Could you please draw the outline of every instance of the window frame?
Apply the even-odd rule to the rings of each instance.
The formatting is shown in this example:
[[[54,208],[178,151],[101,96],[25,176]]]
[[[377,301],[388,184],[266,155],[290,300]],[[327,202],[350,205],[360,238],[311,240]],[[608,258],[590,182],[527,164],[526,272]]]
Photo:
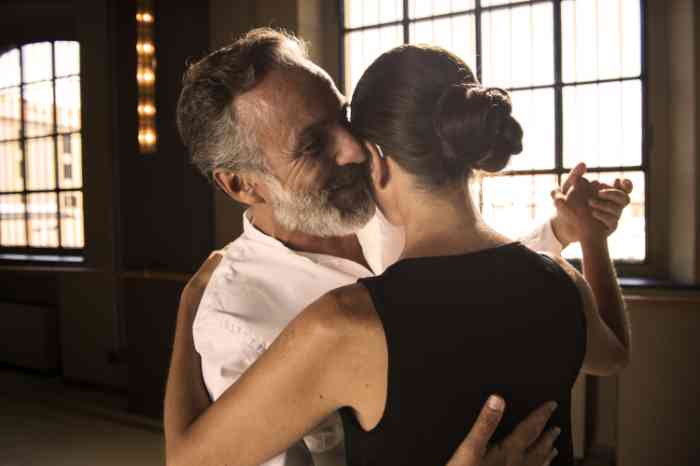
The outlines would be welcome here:
[[[657,205],[650,200],[652,178],[650,167],[651,140],[652,131],[649,112],[649,90],[647,40],[648,35],[647,0],[640,0],[640,72],[638,76],[582,81],[562,82],[562,0],[523,0],[512,3],[489,6],[481,6],[481,0],[474,0],[474,8],[411,19],[409,15],[409,0],[403,0],[403,17],[397,20],[354,27],[345,27],[345,0],[338,0],[338,24],[340,33],[338,45],[339,67],[339,84],[344,93],[346,88],[346,58],[345,41],[348,34],[356,31],[369,30],[389,26],[401,26],[403,33],[403,44],[410,43],[410,24],[471,14],[474,14],[476,54],[476,68],[477,80],[482,81],[482,13],[548,3],[552,5],[554,26],[553,30],[554,38],[554,78],[552,84],[516,87],[507,88],[508,91],[523,91],[543,89],[552,89],[554,93],[555,131],[555,160],[553,169],[515,170],[504,171],[497,176],[536,175],[554,175],[561,182],[569,170],[564,167],[563,90],[567,87],[618,82],[639,81],[641,89],[642,136],[641,147],[641,166],[589,167],[588,172],[592,174],[639,172],[643,174],[645,184],[644,203],[645,227],[645,258],[641,261],[614,260],[620,275],[631,277],[659,276],[660,264],[654,264],[656,244],[660,239],[653,220],[651,204]],[[580,266],[580,259],[569,259],[575,265]]]
[[[20,118],[19,139],[2,140],[2,143],[19,143],[22,156],[22,191],[1,191],[1,195],[20,195],[24,201],[25,246],[5,246],[0,243],[0,263],[13,263],[19,262],[24,264],[53,262],[67,264],[84,262],[87,245],[85,203],[85,163],[84,151],[85,147],[84,120],[84,100],[82,44],[75,38],[50,37],[7,44],[3,49],[3,54],[18,50],[20,79],[18,84],[1,88],[6,89],[18,87],[20,94]],[[55,194],[56,198],[57,246],[33,246],[29,244],[29,216],[27,195],[34,194]],[[24,127],[25,115],[24,89],[26,85],[50,82],[52,85],[52,119],[52,132],[37,136],[26,136]],[[43,139],[52,138],[53,146],[54,188],[32,190],[27,188],[27,166],[26,147],[28,141]],[[78,78],[80,85],[80,129],[63,132],[58,132],[56,80]],[[83,197],[83,217],[81,226],[83,231],[83,247],[63,246],[61,226],[61,197],[62,193],[80,193]],[[81,147],[81,184],[79,188],[60,188],[60,180],[63,167],[59,157],[59,138],[76,134],[80,135]],[[41,43],[51,43],[51,78],[38,81],[25,82],[23,70],[24,68],[22,47]],[[56,77],[56,42],[78,42],[80,52],[79,59],[79,73]]]

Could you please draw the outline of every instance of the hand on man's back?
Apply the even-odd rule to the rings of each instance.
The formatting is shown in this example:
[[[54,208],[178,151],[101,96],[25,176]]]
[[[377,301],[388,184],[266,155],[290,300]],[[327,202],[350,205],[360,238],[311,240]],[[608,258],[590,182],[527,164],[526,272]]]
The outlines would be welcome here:
[[[559,432],[556,428],[550,430],[543,434],[543,430],[552,413],[556,408],[556,403],[552,402],[545,403],[534,411],[523,421],[518,425],[514,431],[499,444],[490,445],[489,441],[501,419],[505,408],[505,403],[500,397],[491,396],[484,405],[480,414],[469,433],[445,466],[548,466],[557,453],[553,448],[553,444]]]

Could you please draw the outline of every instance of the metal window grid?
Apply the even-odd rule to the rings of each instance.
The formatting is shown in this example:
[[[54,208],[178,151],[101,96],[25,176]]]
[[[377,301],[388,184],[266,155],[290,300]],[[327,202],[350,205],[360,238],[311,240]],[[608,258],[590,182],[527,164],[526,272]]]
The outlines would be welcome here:
[[[553,169],[507,170],[495,176],[540,175],[555,175],[560,183],[570,170],[564,167],[563,120],[563,89],[568,87],[619,82],[637,81],[641,82],[642,100],[642,120],[641,165],[607,166],[601,167],[589,166],[587,171],[592,174],[609,173],[642,172],[645,180],[645,218],[649,218],[649,203],[647,197],[649,181],[648,159],[649,155],[649,134],[646,47],[646,0],[640,0],[641,36],[640,58],[641,70],[640,75],[582,81],[564,82],[562,76],[562,0],[539,0],[519,1],[489,6],[482,6],[482,0],[474,0],[474,8],[415,18],[409,17],[409,0],[402,0],[403,16],[400,20],[350,27],[346,27],[345,0],[339,0],[339,25],[341,31],[339,45],[340,68],[339,77],[341,89],[345,89],[345,74],[346,60],[345,39],[349,33],[377,29],[388,26],[403,26],[403,44],[410,44],[410,25],[440,19],[451,18],[468,14],[474,15],[476,50],[476,71],[478,80],[482,82],[482,17],[483,13],[541,4],[553,4],[554,58],[554,83],[550,84],[505,88],[509,91],[523,91],[545,89],[554,89],[555,130],[555,163]],[[643,261],[634,263],[645,265],[649,260],[649,232],[646,231],[645,256]],[[479,206],[483,209],[483,188],[480,192]]]
[[[51,78],[37,81],[25,82],[23,56],[21,52],[21,47],[32,43],[18,45],[14,50],[19,50],[19,65],[20,81],[18,85],[4,86],[1,90],[19,87],[20,92],[19,125],[19,139],[1,140],[2,144],[18,142],[22,156],[21,166],[22,184],[22,191],[0,191],[0,195],[20,195],[24,206],[24,220],[25,246],[5,246],[1,244],[2,240],[0,235],[0,254],[37,256],[36,255],[49,255],[67,256],[82,252],[85,247],[67,247],[62,245],[61,216],[61,193],[83,193],[84,180],[81,188],[60,189],[59,175],[58,137],[79,134],[82,142],[82,123],[79,131],[58,132],[56,96],[56,81],[81,76],[81,74],[69,74],[56,77],[56,70],[55,41],[50,41],[52,62]],[[54,193],[56,204],[57,247],[31,246],[29,240],[30,230],[28,194]],[[52,109],[53,127],[50,133],[37,136],[25,136],[25,108],[24,89],[27,84],[37,84],[52,82],[52,93],[53,98]],[[27,167],[26,148],[29,141],[49,138],[53,139],[54,189],[27,189]],[[80,226],[84,230],[84,224]]]

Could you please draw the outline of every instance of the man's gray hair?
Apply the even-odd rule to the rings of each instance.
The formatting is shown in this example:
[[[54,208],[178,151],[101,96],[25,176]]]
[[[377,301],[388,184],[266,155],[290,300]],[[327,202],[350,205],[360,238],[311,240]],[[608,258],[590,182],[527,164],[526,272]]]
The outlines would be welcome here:
[[[250,31],[237,41],[213,52],[189,66],[183,75],[183,87],[177,104],[177,124],[180,135],[189,152],[192,161],[207,179],[212,180],[214,169],[225,169],[233,171],[264,171],[266,166],[257,142],[253,125],[255,115],[247,115],[243,118],[235,112],[234,100],[238,96],[252,89],[270,70],[302,66],[308,58],[306,46],[301,40],[289,33],[269,28],[259,28]]]

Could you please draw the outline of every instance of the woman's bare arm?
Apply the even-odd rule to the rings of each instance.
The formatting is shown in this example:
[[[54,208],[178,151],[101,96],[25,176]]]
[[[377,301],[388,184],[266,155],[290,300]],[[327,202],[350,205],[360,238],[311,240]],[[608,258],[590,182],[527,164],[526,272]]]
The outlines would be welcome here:
[[[617,372],[628,364],[630,351],[630,327],[617,277],[609,253],[607,242],[608,227],[597,218],[588,207],[589,201],[594,197],[600,186],[579,177],[567,197],[571,211],[581,233],[581,243],[583,255],[583,276],[566,261],[558,257],[553,257],[564,269],[576,284],[582,297],[588,328],[588,341],[584,367],[585,372],[596,375],[609,375]]]
[[[182,465],[257,465],[285,450],[334,411],[343,406],[354,404],[355,393],[361,392],[359,385],[365,381],[369,354],[376,354],[376,348],[364,339],[373,335],[363,318],[349,313],[340,303],[336,291],[321,298],[301,312],[285,329],[264,354],[215,402],[181,434],[168,459],[169,466]]]
[[[567,273],[577,286],[582,299],[583,308],[587,324],[587,344],[583,367],[583,372],[594,375],[612,375],[622,369],[629,362],[629,351],[603,318],[598,304],[599,300],[584,277],[563,258],[556,256],[551,256]],[[608,314],[616,313],[623,314],[625,308],[606,308]]]

